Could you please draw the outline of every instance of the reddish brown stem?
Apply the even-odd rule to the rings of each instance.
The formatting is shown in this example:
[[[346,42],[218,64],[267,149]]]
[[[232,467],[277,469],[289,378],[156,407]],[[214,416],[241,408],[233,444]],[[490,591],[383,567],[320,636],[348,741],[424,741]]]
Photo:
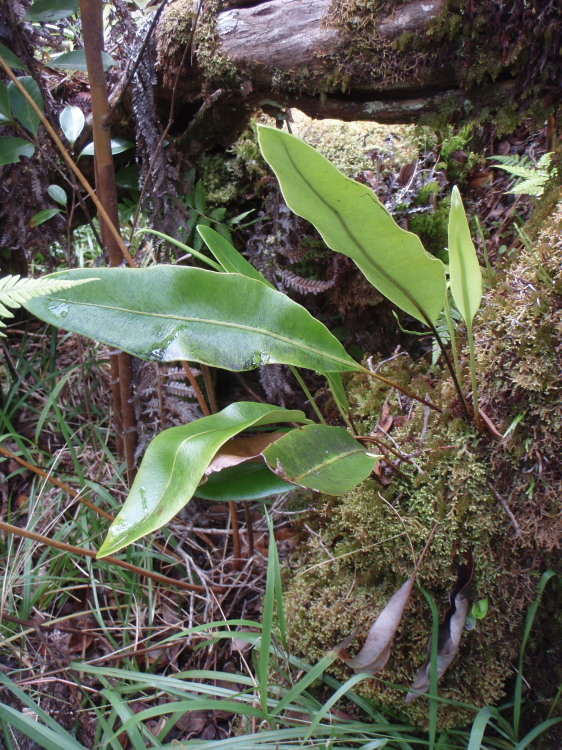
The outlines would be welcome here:
[[[21,537],[27,538],[39,543],[65,552],[95,559],[97,554],[95,551],[54,540],[39,534],[0,521],[0,530]],[[144,569],[112,556],[103,557],[103,561],[164,584],[174,586],[181,589],[202,593],[206,593],[207,589],[203,586],[184,582]],[[210,586],[209,590],[220,593],[227,587],[221,586]]]
[[[119,232],[119,221],[115,175],[108,122],[110,112],[106,79],[102,61],[103,37],[102,0],[80,0],[80,11],[92,105],[92,118],[95,164],[96,193],[107,215],[100,215],[101,236],[109,257],[111,266],[116,267],[123,263],[122,243],[117,242],[111,225]],[[137,445],[137,432],[136,417],[133,405],[133,376],[131,355],[121,352],[112,356],[112,364],[116,359],[117,365],[112,365],[112,391],[116,416],[115,422],[123,444],[129,484],[133,481],[135,473],[135,453]],[[129,255],[129,263],[134,265]]]
[[[197,381],[190,368],[187,362],[183,361],[181,363],[188,379],[194,391],[197,400],[204,416],[209,416],[211,412],[206,402],[202,392]]]

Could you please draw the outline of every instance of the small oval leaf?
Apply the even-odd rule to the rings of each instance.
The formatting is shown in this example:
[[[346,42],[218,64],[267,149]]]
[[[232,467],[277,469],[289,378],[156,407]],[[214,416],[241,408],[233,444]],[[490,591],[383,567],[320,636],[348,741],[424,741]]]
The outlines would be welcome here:
[[[48,209],[45,209],[38,212],[31,218],[29,224],[32,228],[36,227],[52,218],[57,214],[61,213],[61,209],[57,208],[52,208]]]
[[[124,138],[117,137],[111,139],[111,153],[114,155],[121,153],[129,149],[134,147],[134,143]],[[92,142],[85,146],[78,156],[94,156],[94,143]]]
[[[0,81],[0,123],[10,122],[12,119],[10,105],[8,88],[4,83]]]
[[[264,450],[263,454],[270,468],[283,480],[308,488],[333,495],[344,495],[369,476],[374,467],[375,459],[367,454],[363,447],[344,428],[314,424],[291,431]]]
[[[84,49],[78,49],[64,53],[53,58],[46,66],[55,69],[60,69],[76,71],[87,72],[87,63]],[[109,54],[102,52],[102,58],[103,70],[106,71],[117,63]]]
[[[58,185],[52,184],[47,188],[47,192],[50,197],[56,202],[63,206],[66,206],[68,200],[67,195],[64,189]]]
[[[10,66],[14,70],[18,70],[27,71],[27,67],[25,63],[19,58],[9,49],[4,45],[0,43],[0,55],[3,59],[6,64]]]
[[[38,115],[20,91],[13,81],[9,81],[8,88],[12,116],[34,135],[37,133],[40,121],[40,119]],[[18,77],[19,84],[26,90],[40,110],[43,111],[43,99],[38,85],[34,78],[30,76]]]
[[[79,136],[84,128],[85,120],[84,114],[80,108],[76,106],[66,106],[59,115],[59,121],[63,132],[68,141],[73,144]]]

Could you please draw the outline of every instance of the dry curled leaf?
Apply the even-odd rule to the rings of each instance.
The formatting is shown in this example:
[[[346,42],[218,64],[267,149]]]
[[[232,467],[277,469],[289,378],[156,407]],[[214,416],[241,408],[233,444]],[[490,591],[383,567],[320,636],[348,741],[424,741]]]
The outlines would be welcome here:
[[[259,433],[248,437],[236,438],[227,441],[217,452],[205,471],[206,476],[211,474],[247,461],[254,460],[262,461],[260,454],[270,444],[285,434],[284,432],[275,432],[271,433]]]
[[[390,656],[393,639],[402,619],[405,608],[409,600],[418,571],[439,523],[436,523],[433,528],[411,576],[391,597],[371,628],[360,652],[354,657],[350,658],[345,650],[356,635],[352,634],[335,648],[336,653],[343,660],[357,673],[364,672],[373,675],[383,669]]]
[[[353,636],[347,639],[335,649],[339,655],[356,673],[363,672],[373,675],[383,669],[389,659],[393,638],[400,623],[406,606],[409,600],[417,571],[395,592],[379,615],[369,632],[363,647],[355,657],[349,658],[345,652],[346,648]]]
[[[468,591],[474,568],[471,552],[466,554],[467,564],[458,566],[457,579],[450,593],[450,605],[443,622],[438,632],[437,678],[440,679],[452,663],[458,651],[470,604]],[[431,639],[427,651],[426,662],[419,671],[405,699],[406,704],[410,703],[422,694],[428,691],[430,679],[430,667]]]

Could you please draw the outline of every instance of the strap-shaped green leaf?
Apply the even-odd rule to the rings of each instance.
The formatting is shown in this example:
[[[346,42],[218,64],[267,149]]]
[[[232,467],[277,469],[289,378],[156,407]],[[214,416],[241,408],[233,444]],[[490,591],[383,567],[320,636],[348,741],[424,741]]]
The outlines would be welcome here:
[[[253,427],[281,422],[298,422],[303,423],[308,421],[303,412],[296,410],[286,410],[272,405],[249,402],[239,402],[231,405],[217,414],[202,418],[186,425],[165,430],[152,440],[146,452],[130,492],[121,510],[110,528],[107,536],[98,553],[98,557],[109,555],[149,533],[163,526],[187,504],[193,495],[208,465],[221,446],[238,433]]]
[[[370,282],[383,294],[407,313],[424,323],[435,322],[444,305],[446,285],[444,267],[441,261],[426,252],[417,236],[400,228],[370,188],[346,177],[312,147],[285,132],[260,125],[258,133],[262,153],[277,175],[286,202],[293,211],[314,224],[330,248],[352,258]]]
[[[350,357],[337,339],[301,306],[261,282],[236,274],[217,273],[201,269],[175,266],[155,266],[147,269],[108,268],[72,270],[46,277],[50,279],[75,279],[98,278],[96,282],[25,303],[27,309],[48,323],[72,331],[146,359],[160,361],[189,360],[235,371],[248,370],[268,363],[283,363],[320,371],[358,371],[362,368]]]
[[[451,293],[457,307],[464,321],[470,325],[481,304],[482,292],[482,275],[459,190],[455,185],[452,191],[448,230],[449,266]]]
[[[332,495],[344,495],[366,478],[373,470],[375,459],[367,453],[361,444],[357,441],[343,428],[316,424],[312,424],[291,431],[264,449],[263,454],[270,468],[283,480]]]
[[[233,247],[228,241],[212,228],[202,225],[197,225],[197,231],[203,240],[216,259],[225,271],[231,273],[238,273],[248,277],[260,281],[270,287],[274,288],[272,284]]]

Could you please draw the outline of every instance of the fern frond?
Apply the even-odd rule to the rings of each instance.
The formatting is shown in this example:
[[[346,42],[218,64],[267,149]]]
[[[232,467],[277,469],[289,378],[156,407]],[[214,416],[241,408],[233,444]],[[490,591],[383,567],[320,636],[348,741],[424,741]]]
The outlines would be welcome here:
[[[537,164],[537,169],[540,171],[548,171],[551,165],[554,154],[554,152],[547,152],[540,158]]]
[[[96,279],[86,279],[73,281],[49,278],[38,279],[22,278],[18,275],[10,275],[0,279],[0,318],[14,318],[13,314],[8,308],[17,309],[31,299],[92,281]],[[6,326],[0,319],[0,329]],[[5,336],[0,330],[0,338]]]
[[[546,179],[541,176],[539,177],[535,177],[531,179],[525,179],[506,192],[510,194],[520,195],[541,196],[544,190]]]
[[[528,178],[532,178],[537,176],[537,171],[532,168],[521,166],[494,165],[493,165],[497,167],[516,177]]]
[[[325,281],[313,279],[307,279],[285,269],[278,269],[278,273],[286,283],[298,292],[302,294],[310,293],[315,295],[328,289],[334,285],[334,280]]]
[[[491,166],[522,167],[532,167],[533,163],[529,156],[521,156],[517,154],[509,154],[505,155],[499,155],[487,158],[493,160],[498,163]]]

